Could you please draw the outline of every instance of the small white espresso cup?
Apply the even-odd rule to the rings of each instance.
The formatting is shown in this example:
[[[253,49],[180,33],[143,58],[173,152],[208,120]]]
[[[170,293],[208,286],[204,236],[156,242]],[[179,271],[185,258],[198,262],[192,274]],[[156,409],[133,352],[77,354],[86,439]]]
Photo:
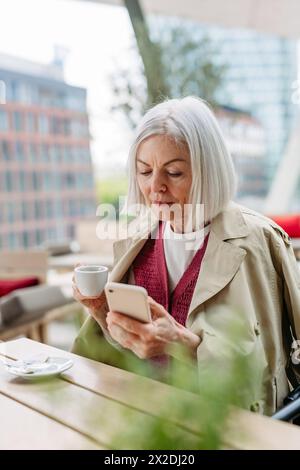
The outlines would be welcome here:
[[[77,288],[83,296],[90,297],[96,297],[101,294],[104,288],[107,281],[108,275],[108,268],[104,266],[96,265],[82,265],[76,267],[74,271],[74,275]]]

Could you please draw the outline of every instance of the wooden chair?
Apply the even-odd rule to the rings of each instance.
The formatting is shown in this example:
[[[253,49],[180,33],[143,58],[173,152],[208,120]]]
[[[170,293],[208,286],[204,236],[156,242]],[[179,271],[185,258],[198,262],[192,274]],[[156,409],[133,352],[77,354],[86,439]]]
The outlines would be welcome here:
[[[51,322],[61,319],[67,316],[82,313],[82,308],[79,303],[73,301],[68,304],[50,310],[43,315],[37,318],[33,316],[33,318],[27,315],[26,317],[21,316],[6,327],[1,329],[0,330],[0,341],[6,341],[20,336],[24,336],[30,339],[47,344],[48,336],[48,327]]]

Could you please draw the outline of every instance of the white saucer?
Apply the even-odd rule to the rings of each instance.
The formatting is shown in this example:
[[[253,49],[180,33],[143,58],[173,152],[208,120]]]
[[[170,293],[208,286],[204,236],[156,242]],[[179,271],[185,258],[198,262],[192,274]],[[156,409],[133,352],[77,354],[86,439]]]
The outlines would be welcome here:
[[[61,357],[49,357],[46,362],[40,363],[35,363],[31,365],[22,364],[19,360],[18,365],[14,366],[13,364],[6,364],[5,368],[10,374],[26,379],[31,379],[49,377],[57,375],[67,370],[73,366],[72,360]]]

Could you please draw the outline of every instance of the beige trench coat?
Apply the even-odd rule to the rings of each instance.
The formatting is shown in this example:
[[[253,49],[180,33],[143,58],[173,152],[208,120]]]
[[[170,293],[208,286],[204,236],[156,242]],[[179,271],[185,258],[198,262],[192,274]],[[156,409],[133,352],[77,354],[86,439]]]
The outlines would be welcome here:
[[[294,256],[290,238],[277,224],[260,214],[231,202],[224,211],[212,221],[210,235],[186,321],[186,327],[198,335],[202,339],[197,351],[198,363],[204,365],[215,359],[222,360],[222,346],[226,340],[224,332],[229,312],[235,312],[244,322],[246,329],[235,345],[242,353],[259,357],[261,365],[260,375],[264,391],[264,396],[257,396],[254,389],[253,395],[258,403],[263,404],[260,410],[270,415],[278,408],[289,391],[286,369],[289,363],[294,372],[298,373],[297,368],[289,361],[293,338],[300,338],[300,271]],[[115,257],[115,264],[110,276],[111,281],[123,281],[133,261],[145,243],[147,233],[138,232],[135,237],[116,242],[114,247]],[[102,360],[99,339],[103,332],[91,316],[82,328],[73,346],[73,352],[97,360]]]

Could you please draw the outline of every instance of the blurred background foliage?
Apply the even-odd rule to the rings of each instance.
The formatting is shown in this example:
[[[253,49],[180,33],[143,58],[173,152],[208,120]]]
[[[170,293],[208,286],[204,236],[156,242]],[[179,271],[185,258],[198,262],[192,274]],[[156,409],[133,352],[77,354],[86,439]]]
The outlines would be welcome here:
[[[165,99],[194,95],[200,96],[212,105],[217,104],[217,93],[223,82],[227,67],[218,56],[218,43],[202,35],[200,31],[194,28],[175,19],[167,23],[157,18],[149,23],[149,32],[154,48],[154,52],[146,48],[144,53],[150,62],[153,76],[152,80],[155,81],[155,74],[159,73],[163,76],[164,88],[155,99],[156,103]],[[121,112],[124,116],[127,123],[131,128],[135,127],[146,110],[153,104],[148,92],[145,68],[137,47],[137,42],[133,40],[129,54],[136,59],[130,62],[137,63],[136,67],[126,64],[121,67],[116,67],[116,71],[111,77],[111,82],[114,95],[114,100],[111,109],[115,112]],[[160,60],[156,52],[160,50]]]
[[[226,447],[230,443],[232,435],[227,434],[228,417],[233,406],[253,411],[262,411],[262,401],[263,393],[261,380],[259,380],[262,362],[258,354],[249,354],[241,349],[237,340],[244,330],[244,326],[234,314],[229,315],[228,327],[229,340],[219,345],[222,350],[221,357],[218,353],[208,366],[201,366],[188,356],[184,350],[177,348],[176,359],[172,360],[165,372],[164,382],[172,386],[164,396],[151,396],[151,383],[144,399],[152,401],[159,405],[160,412],[157,419],[150,420],[142,414],[137,415],[135,419],[125,413],[123,418],[127,424],[125,434],[116,429],[113,437],[112,446],[119,449],[166,449],[170,450],[181,449],[218,449]],[[122,366],[136,373],[157,379],[158,375],[154,368],[149,367],[149,361],[138,361],[126,352],[122,357],[123,362]],[[181,389],[191,393],[182,393]],[[180,430],[172,425],[179,425]]]
[[[113,177],[108,177],[104,179],[101,179],[96,182],[96,195],[98,204],[112,204],[116,211],[117,216],[119,216],[119,196],[125,196],[127,192],[127,186],[128,184],[126,176]]]
[[[227,68],[226,64],[218,57],[218,43],[202,35],[202,32],[174,18],[168,21],[156,17],[149,21],[147,27],[144,21],[138,20],[135,26],[135,34],[132,38],[132,43],[128,54],[133,59],[122,64],[122,60],[116,64],[115,71],[110,78],[113,94],[111,110],[120,116],[131,129],[135,128],[143,115],[150,106],[167,98],[173,98],[194,95],[200,96],[213,106],[218,103],[217,94],[223,82]],[[120,195],[126,194],[127,184],[125,177],[103,178],[98,182],[97,193],[99,203],[108,203],[114,205],[118,214],[118,199]]]

